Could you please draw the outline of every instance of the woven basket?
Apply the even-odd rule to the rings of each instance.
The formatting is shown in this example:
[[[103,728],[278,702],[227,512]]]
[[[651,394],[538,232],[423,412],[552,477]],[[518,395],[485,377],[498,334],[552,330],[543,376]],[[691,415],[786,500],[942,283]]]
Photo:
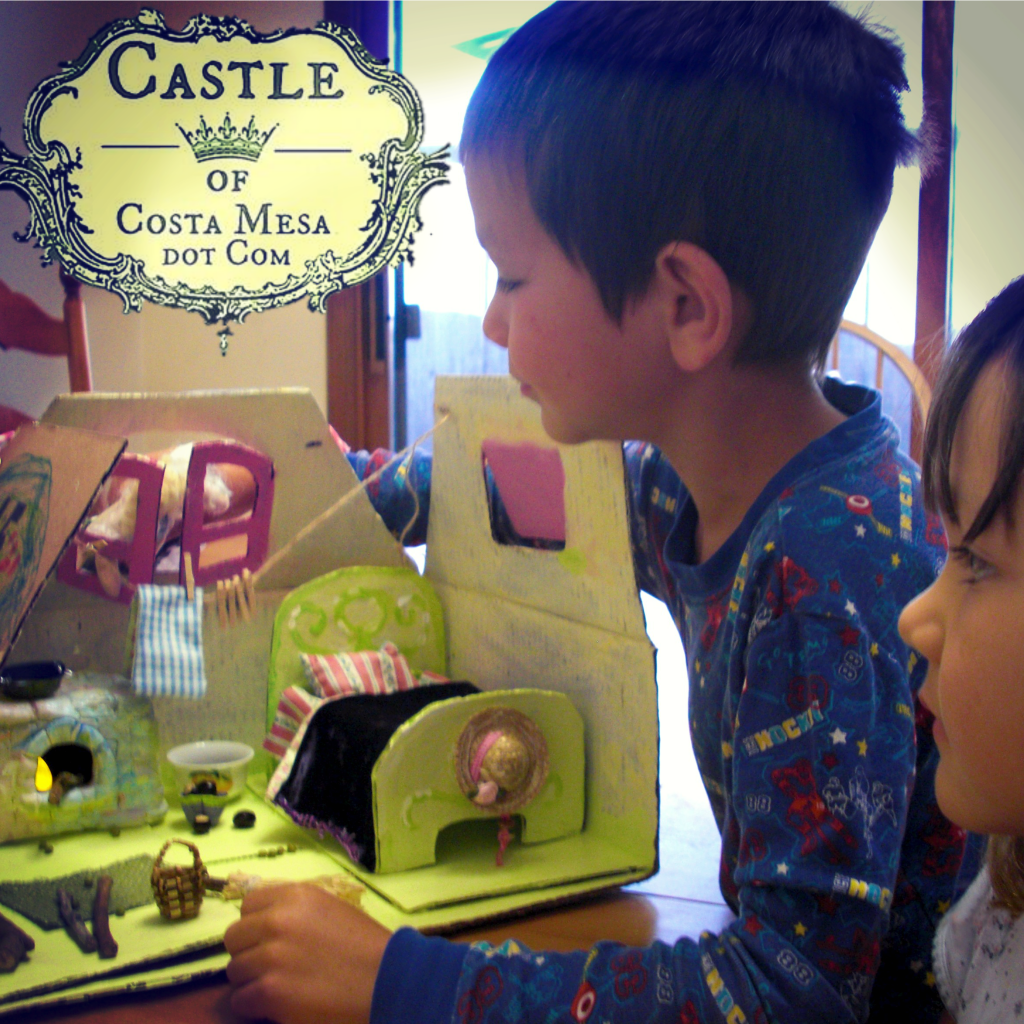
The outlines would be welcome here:
[[[193,918],[198,914],[208,882],[209,876],[196,846],[185,840],[174,838],[165,842],[153,865],[151,880],[154,896],[163,917],[174,920]],[[173,843],[180,843],[192,851],[193,865],[165,866],[162,862],[166,853]]]

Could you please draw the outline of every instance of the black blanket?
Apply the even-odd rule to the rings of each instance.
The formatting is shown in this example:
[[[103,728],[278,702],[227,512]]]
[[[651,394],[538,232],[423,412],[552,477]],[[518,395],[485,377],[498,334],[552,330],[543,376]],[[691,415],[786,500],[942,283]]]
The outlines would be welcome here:
[[[313,712],[290,773],[274,799],[296,822],[334,835],[358,862],[373,871],[376,861],[371,782],[371,770],[393,734],[402,724],[433,702],[478,693],[478,688],[469,682],[451,682],[383,695],[361,694],[330,701]]]

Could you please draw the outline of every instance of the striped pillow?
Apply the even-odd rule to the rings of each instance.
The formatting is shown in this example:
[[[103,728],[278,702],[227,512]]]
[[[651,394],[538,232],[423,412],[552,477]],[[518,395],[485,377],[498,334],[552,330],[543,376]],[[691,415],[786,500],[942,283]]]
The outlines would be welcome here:
[[[394,644],[388,642],[377,652],[341,653],[331,656],[300,654],[300,659],[314,694],[298,686],[288,687],[281,693],[273,724],[263,743],[264,748],[277,758],[284,758],[291,747],[293,759],[306,723],[318,707],[326,701],[356,694],[383,694],[422,686],[449,682],[448,677],[427,671],[414,678],[405,658]]]
[[[393,643],[388,642],[377,652],[370,651],[353,653],[342,652],[335,655],[299,655],[311,688],[319,697],[326,698],[356,694],[383,694],[415,688],[420,684],[413,675],[405,658]]]

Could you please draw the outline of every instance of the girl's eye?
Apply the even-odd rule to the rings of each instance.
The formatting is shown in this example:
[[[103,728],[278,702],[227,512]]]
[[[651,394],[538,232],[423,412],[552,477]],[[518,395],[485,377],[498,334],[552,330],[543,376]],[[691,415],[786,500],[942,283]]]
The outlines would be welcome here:
[[[499,292],[507,294],[513,291],[520,286],[522,282],[518,280],[511,280],[498,277],[496,288]]]
[[[959,546],[950,549],[950,554],[962,564],[968,573],[967,584],[973,584],[989,576],[995,571],[993,565],[967,547]]]

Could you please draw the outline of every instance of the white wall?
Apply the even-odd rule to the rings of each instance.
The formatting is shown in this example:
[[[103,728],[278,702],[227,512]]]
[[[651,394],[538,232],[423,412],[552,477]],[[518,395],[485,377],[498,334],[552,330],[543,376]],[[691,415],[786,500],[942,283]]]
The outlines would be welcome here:
[[[1024,271],[1024,4],[979,1],[955,5],[955,96],[956,143],[954,169],[951,321],[955,330],[967,324],[999,290]]]
[[[1024,58],[1024,4],[972,0],[956,4],[954,23],[954,114],[956,125],[952,211],[951,275],[949,292],[950,320],[954,331],[969,322],[993,295],[1024,271]],[[846,315],[910,350],[915,330],[919,173],[916,168],[897,169],[893,197]],[[903,98],[907,125],[916,129],[922,117],[921,88],[922,9],[919,0],[879,0],[867,4],[851,1],[845,5],[896,31],[905,46],[911,92]]]
[[[120,299],[102,290],[85,288],[95,391],[145,391],[267,386],[309,386],[322,409],[326,410],[326,317],[310,312],[303,302],[249,317],[242,325],[235,324],[227,355],[221,356],[215,327],[206,326],[199,315],[147,304],[141,313],[122,314]],[[142,4],[117,2],[3,2],[0,7],[0,135],[13,152],[25,154],[21,124],[27,98],[38,82],[59,71],[58,62],[78,57],[95,31],[116,18],[136,16]],[[55,266],[41,268],[38,250],[10,237],[28,224],[28,207],[16,193],[0,190],[0,280],[35,299],[51,314],[60,316],[63,295]],[[307,0],[198,3],[189,1],[149,3],[162,11],[171,27],[179,28],[195,13],[238,16],[265,32],[284,27],[310,27],[323,17],[323,3]],[[0,352],[0,402],[38,416],[55,395],[68,389],[65,362],[17,352]]]
[[[916,305],[917,245],[920,173],[917,167],[896,168],[891,204],[879,228],[858,282],[846,310],[846,318],[865,325],[908,351],[912,351],[915,332]],[[923,111],[922,50],[922,5],[920,0],[876,0],[872,4],[850,1],[843,4],[852,13],[864,12],[869,22],[881,25],[895,33],[906,52],[905,69],[911,89],[901,97],[907,127],[916,131],[920,125]]]

